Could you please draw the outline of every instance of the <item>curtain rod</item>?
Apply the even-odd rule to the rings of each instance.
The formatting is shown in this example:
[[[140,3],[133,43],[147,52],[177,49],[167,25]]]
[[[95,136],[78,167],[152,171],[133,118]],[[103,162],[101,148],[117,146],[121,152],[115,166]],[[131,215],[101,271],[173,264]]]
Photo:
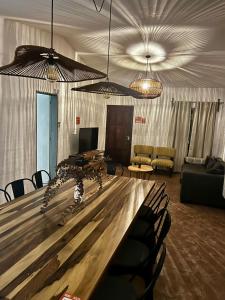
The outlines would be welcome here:
[[[183,101],[175,100],[173,97],[171,100],[172,103],[177,102],[181,102],[196,103],[218,103],[219,105],[224,103],[225,102],[220,100],[222,99],[218,99],[215,101],[203,101],[205,102],[201,101]]]
[[[217,101],[207,101],[203,102],[199,101],[175,101],[173,97],[171,100],[171,102],[173,106],[175,102],[181,102],[196,103],[216,103],[217,105],[217,111],[218,113],[220,109],[220,105],[224,104],[224,101],[221,101],[221,99],[217,99]]]

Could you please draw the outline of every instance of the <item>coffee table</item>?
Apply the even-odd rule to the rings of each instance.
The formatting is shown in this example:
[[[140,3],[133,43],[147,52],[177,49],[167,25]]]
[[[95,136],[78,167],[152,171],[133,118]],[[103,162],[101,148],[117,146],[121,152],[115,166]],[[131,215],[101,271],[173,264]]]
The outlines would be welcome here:
[[[149,179],[151,174],[153,173],[154,169],[153,170],[152,166],[146,165],[131,165],[127,167],[130,172],[130,178],[133,172],[134,177],[136,177],[140,178],[145,179],[144,177],[146,177],[145,174],[148,174],[148,179]]]

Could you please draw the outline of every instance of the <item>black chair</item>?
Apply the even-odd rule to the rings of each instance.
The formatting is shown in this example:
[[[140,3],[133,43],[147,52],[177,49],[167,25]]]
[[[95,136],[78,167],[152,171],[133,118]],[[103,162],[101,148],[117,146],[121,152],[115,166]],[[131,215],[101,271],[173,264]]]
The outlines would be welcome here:
[[[154,226],[154,234],[152,234],[149,240],[146,244],[135,239],[127,238],[119,249],[114,258],[111,265],[110,269],[110,273],[115,275],[119,274],[136,274],[138,273],[144,276],[146,270],[146,266],[154,262],[156,256],[162,244],[168,233],[171,226],[171,218],[169,213],[167,209],[162,208],[157,215],[157,219]]]
[[[11,197],[10,196],[5,190],[1,189],[0,188],[0,193],[3,194],[4,192],[4,197],[7,202],[10,202],[11,201]]]
[[[161,208],[165,209],[168,207],[169,199],[168,195],[166,194],[165,194],[154,203],[150,213],[149,211],[148,214],[144,216],[138,217],[133,224],[129,233],[129,237],[143,242],[148,244],[149,240],[154,233],[154,225],[158,217],[158,213]]]
[[[161,200],[165,193],[166,185],[166,183],[164,182],[159,186],[155,186],[153,191],[150,194],[144,203],[141,207],[138,213],[138,215],[140,218],[147,219],[147,220],[152,219],[152,216],[153,214],[158,212],[158,207],[159,209],[158,202],[159,204]]]
[[[90,299],[91,300],[122,300],[153,300],[153,290],[159,276],[163,267],[166,255],[166,246],[162,243],[160,250],[157,254],[156,262],[150,274],[151,274],[147,280],[145,280],[146,284],[145,283],[145,288],[142,294],[138,297],[134,284],[134,280],[130,281],[120,276],[107,276],[100,284],[94,292]]]
[[[36,189],[36,187],[32,180],[28,178],[22,178],[24,179],[19,179],[9,183],[6,185],[5,190],[7,193],[7,190],[10,186],[12,189],[12,190],[14,198],[17,198],[24,195],[25,193],[24,186],[24,182],[29,182],[31,183],[33,188]]]
[[[42,188],[44,186],[43,181],[42,175],[43,173],[47,174],[49,180],[51,180],[51,178],[49,174],[46,170],[40,170],[36,172],[32,175],[32,180],[35,185],[37,189]]]
[[[116,170],[118,165],[119,165],[121,169],[121,173],[120,176],[122,176],[124,171],[124,169],[122,165],[117,163],[112,160],[105,160],[105,161],[107,168],[107,174],[112,175],[116,175]]]

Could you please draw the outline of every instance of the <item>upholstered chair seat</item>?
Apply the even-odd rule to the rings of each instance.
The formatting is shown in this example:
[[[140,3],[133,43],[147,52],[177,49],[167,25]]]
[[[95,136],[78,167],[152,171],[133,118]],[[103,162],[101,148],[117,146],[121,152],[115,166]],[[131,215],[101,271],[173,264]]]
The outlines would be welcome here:
[[[137,155],[139,156],[135,156],[131,158],[131,163],[138,164],[144,164],[151,165],[151,160],[152,162],[151,158],[143,156]]]
[[[167,168],[173,168],[174,164],[174,162],[172,160],[168,159],[154,159],[152,162],[152,166],[159,166]]]
[[[151,156],[153,152],[153,148],[152,146],[142,145],[134,145],[134,152],[135,156],[131,158],[131,163],[138,164],[144,164],[151,165]]]
[[[164,168],[168,168],[170,172],[170,174],[172,174],[174,165],[174,159],[176,151],[176,149],[175,148],[167,147],[155,147],[154,150],[155,159],[152,160],[151,164],[155,170],[159,167]]]

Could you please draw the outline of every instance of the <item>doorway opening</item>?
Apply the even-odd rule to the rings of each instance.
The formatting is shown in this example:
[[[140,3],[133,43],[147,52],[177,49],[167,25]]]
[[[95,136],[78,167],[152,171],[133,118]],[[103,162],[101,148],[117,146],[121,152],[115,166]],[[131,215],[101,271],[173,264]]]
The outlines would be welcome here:
[[[37,148],[36,157],[36,166],[37,170],[46,170],[50,174],[51,178],[55,177],[55,171],[57,163],[58,136],[58,102],[57,95],[53,94],[49,94],[40,92],[37,92],[36,111],[36,144]],[[48,178],[46,173],[46,177],[47,178],[43,177],[43,182],[48,182]]]

